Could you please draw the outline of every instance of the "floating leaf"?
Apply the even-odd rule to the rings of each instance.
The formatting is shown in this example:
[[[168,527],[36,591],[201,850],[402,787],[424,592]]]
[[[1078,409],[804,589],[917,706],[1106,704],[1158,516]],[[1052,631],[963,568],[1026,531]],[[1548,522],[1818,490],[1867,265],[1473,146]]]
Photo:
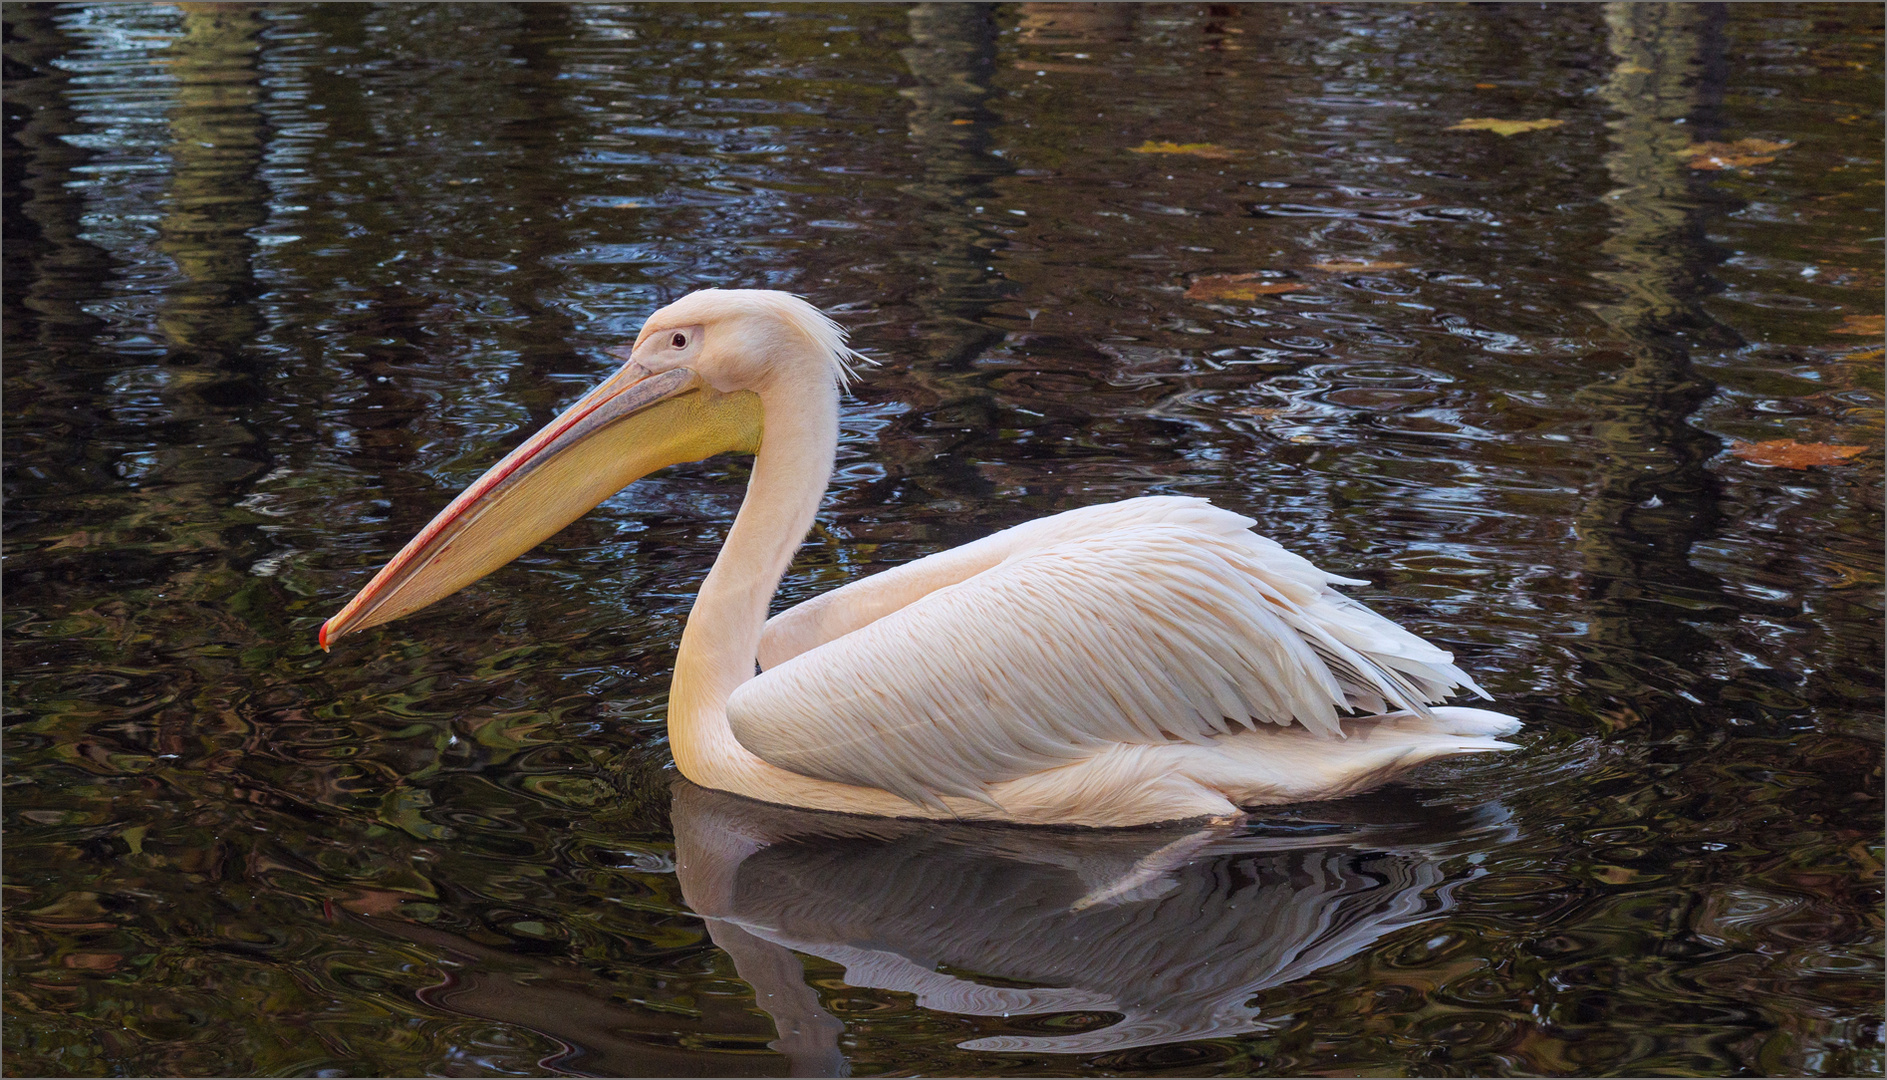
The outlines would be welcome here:
[[[1524,132],[1554,128],[1562,125],[1566,121],[1554,119],[1524,120],[1510,120],[1490,118],[1469,118],[1462,121],[1445,130],[1456,131],[1487,130],[1505,137]]]
[[[1735,442],[1731,449],[1733,455],[1759,465],[1801,470],[1814,466],[1825,466],[1837,464],[1866,451],[1869,447],[1823,443],[1801,443],[1786,438],[1755,443]]]
[[[1322,271],[1340,273],[1398,270],[1408,268],[1411,264],[1405,262],[1341,259],[1327,259],[1311,263],[1313,268]]]
[[[1474,86],[1475,89],[1493,89],[1497,88],[1497,84],[1485,82],[1477,82]]]
[[[1772,142],[1747,137],[1730,143],[1708,142],[1693,144],[1678,152],[1687,159],[1686,163],[1691,169],[1712,171],[1734,168],[1744,168],[1773,161],[1775,154],[1793,145],[1790,141]]]
[[[1846,335],[1880,337],[1887,335],[1887,316],[1876,314],[1867,315],[1851,314],[1837,327],[1831,332]]]
[[[1610,710],[1604,710],[1599,713],[1599,722],[1609,732],[1618,732],[1644,723],[1643,716],[1629,706],[1621,706]]]
[[[1268,279],[1262,272],[1230,275],[1204,275],[1193,280],[1185,293],[1186,298],[1194,300],[1221,301],[1225,300],[1244,301],[1253,300],[1262,295],[1272,295],[1302,290],[1308,286],[1301,283]]]
[[[357,888],[338,901],[338,905],[345,910],[358,914],[378,916],[390,916],[399,912],[401,904],[410,898],[399,892],[367,888]]]
[[[1138,147],[1132,148],[1132,152],[1143,154],[1187,155],[1213,159],[1228,159],[1237,156],[1237,152],[1212,143],[1177,143],[1148,141]]]

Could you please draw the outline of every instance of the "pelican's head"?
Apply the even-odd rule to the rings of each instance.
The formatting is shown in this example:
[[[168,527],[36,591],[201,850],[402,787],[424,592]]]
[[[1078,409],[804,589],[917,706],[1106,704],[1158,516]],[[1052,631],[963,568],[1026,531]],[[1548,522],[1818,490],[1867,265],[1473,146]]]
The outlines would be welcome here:
[[[761,392],[778,379],[820,379],[844,385],[852,378],[851,360],[858,355],[846,345],[846,332],[814,306],[791,294],[776,291],[707,289],[692,293],[650,315],[632,346],[604,350],[648,376],[684,367],[696,373],[703,383],[725,394],[746,390]]]
[[[393,620],[443,598],[505,565],[633,481],[666,466],[729,452],[757,452],[762,432],[762,397],[782,381],[841,386],[850,379],[852,358],[844,331],[815,307],[787,293],[762,290],[701,290],[651,314],[633,345],[606,350],[626,364],[489,470],[449,504],[319,632],[324,650],[345,634]]]

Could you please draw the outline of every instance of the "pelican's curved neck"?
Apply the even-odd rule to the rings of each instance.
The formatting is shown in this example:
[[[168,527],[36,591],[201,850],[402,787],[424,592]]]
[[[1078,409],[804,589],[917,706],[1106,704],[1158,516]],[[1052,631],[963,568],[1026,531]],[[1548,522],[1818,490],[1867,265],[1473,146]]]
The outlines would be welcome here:
[[[771,598],[813,520],[833,469],[838,429],[838,388],[829,378],[780,381],[761,390],[763,433],[747,492],[725,542],[696,599],[683,632],[671,690],[668,722],[672,752],[683,776],[712,787],[717,768],[750,755],[736,742],[726,719],[726,702],[736,687],[754,676],[759,643]],[[823,373],[824,365],[802,365]]]

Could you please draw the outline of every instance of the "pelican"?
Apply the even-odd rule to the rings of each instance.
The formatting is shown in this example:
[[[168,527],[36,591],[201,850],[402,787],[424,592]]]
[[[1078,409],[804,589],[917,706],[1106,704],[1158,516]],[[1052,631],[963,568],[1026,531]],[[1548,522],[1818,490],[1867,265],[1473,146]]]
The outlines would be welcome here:
[[[811,304],[781,291],[704,289],[650,315],[632,347],[608,350],[625,364],[459,494],[320,630],[320,646],[421,609],[508,563],[632,482],[661,468],[730,451],[755,455],[747,494],[688,617],[675,662],[667,724],[678,771],[698,785],[776,804],[865,815],[1113,827],[1202,818],[1236,820],[1246,807],[1332,798],[1372,788],[1424,762],[1451,755],[1511,749],[1517,719],[1480,709],[1436,706],[1458,687],[1488,697],[1443,651],[1332,588],[1365,583],[1328,574],[1250,529],[1256,522],[1193,497],[1145,497],[1062,512],[854,582],[768,618],[769,601],[812,522],[835,462],[840,394],[858,358],[842,329]]]

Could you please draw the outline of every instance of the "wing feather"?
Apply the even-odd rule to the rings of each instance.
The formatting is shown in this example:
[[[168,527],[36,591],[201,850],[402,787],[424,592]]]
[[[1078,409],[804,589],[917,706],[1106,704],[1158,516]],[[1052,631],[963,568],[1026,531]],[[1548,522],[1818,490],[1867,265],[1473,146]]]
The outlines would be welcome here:
[[[803,774],[888,790],[922,805],[937,807],[943,794],[988,800],[987,786],[1081,759],[1106,744],[1206,743],[1239,727],[1296,722],[1321,735],[1340,736],[1339,710],[1407,709],[1423,715],[1457,686],[1480,692],[1449,655],[1330,588],[1343,581],[1248,530],[1250,521],[1195,500],[1142,500],[1161,512],[1106,529],[1039,530],[1034,542],[997,549],[998,562],[788,659],[736,689],[728,704],[729,721],[741,744],[775,765]]]
[[[892,569],[858,579],[780,612],[767,622],[758,652],[762,667],[770,669],[800,653],[858,629],[938,589],[962,581],[1013,558],[1071,539],[1109,533],[1125,527],[1157,523],[1183,524],[1206,532],[1241,533],[1256,522],[1213,505],[1203,498],[1179,496],[1150,496],[1076,509],[1038,519]],[[1312,576],[1323,573],[1305,561],[1299,560]]]

